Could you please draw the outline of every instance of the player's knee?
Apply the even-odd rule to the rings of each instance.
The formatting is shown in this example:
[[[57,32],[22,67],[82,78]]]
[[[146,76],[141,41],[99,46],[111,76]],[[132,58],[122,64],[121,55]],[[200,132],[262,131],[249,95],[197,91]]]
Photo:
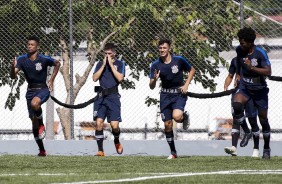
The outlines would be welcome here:
[[[238,122],[235,120],[234,122],[233,120],[232,129],[234,129],[240,130],[240,122]]]
[[[96,130],[100,131],[103,130],[104,123],[102,122],[104,121],[98,121],[100,120],[99,118],[97,122],[96,120]]]
[[[249,117],[248,120],[251,126],[253,125],[257,125],[257,117]]]
[[[238,102],[232,102],[232,106],[235,114],[236,114],[240,113],[244,111],[244,107],[242,103]]]
[[[173,124],[171,120],[167,121],[164,123],[165,128],[165,132],[173,131],[172,130],[173,125],[172,127]]]
[[[268,120],[269,119],[264,119],[260,118],[260,121],[262,128],[263,135],[265,133],[269,133],[270,131],[270,126]]]
[[[112,131],[114,132],[118,132],[119,130],[119,126],[117,125],[111,125]]]
[[[237,102],[233,102],[232,105],[234,112],[233,116],[234,118],[234,122],[232,123],[237,123],[241,124],[241,121],[242,123],[245,119],[244,111],[244,107],[242,103]]]
[[[36,111],[40,109],[40,103],[37,101],[32,101],[31,104],[32,109]]]
[[[173,115],[173,119],[177,122],[181,122],[183,117],[183,115],[177,114],[178,115]]]

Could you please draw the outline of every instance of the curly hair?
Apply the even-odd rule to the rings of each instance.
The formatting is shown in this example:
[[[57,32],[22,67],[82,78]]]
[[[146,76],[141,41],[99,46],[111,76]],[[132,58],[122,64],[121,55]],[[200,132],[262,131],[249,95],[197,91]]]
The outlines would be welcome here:
[[[253,43],[256,38],[256,34],[254,30],[253,29],[248,27],[244,27],[244,28],[239,30],[237,34],[238,38],[240,39],[244,39],[245,41]]]
[[[30,36],[29,36],[27,40],[30,41],[28,40],[33,40],[36,41],[39,45],[40,41],[39,37],[38,37],[34,35]]]
[[[170,39],[163,38],[165,39],[163,39],[159,40],[158,46],[163,45],[165,43],[167,43],[170,47],[172,42]]]

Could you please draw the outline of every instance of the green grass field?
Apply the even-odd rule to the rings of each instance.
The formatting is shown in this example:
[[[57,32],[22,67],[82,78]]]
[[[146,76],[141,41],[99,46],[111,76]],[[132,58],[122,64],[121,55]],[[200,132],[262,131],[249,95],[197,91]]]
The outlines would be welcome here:
[[[269,160],[262,160],[261,158],[241,157],[204,157],[202,156],[180,157],[174,160],[168,160],[164,157],[136,156],[113,156],[105,157],[83,156],[53,156],[41,157],[21,155],[0,155],[0,183],[6,184],[25,183],[31,184],[32,183],[74,183],[78,184],[95,183],[156,183],[160,184],[167,183],[207,183],[211,184],[230,183],[282,183],[282,157],[273,157]]]

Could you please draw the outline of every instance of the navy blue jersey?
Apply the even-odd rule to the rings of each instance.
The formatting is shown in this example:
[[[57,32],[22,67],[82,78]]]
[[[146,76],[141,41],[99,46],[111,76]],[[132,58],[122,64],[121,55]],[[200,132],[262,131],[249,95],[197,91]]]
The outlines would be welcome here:
[[[229,70],[229,74],[234,75],[235,75],[235,74],[237,70],[236,71],[237,66],[236,68],[237,64],[236,61],[237,63],[237,57],[236,57],[232,59],[230,64],[229,68],[228,72]]]
[[[106,65],[99,79],[100,86],[103,88],[111,88],[115,86],[118,86],[119,84],[118,80],[115,78],[109,65],[110,64],[106,64]],[[125,62],[120,60],[115,60],[113,64],[116,67],[117,71],[125,76]],[[94,74],[95,73],[100,69],[103,64],[103,61],[99,61],[96,66],[94,70]]]
[[[236,49],[237,55],[237,59],[240,76],[240,88],[243,89],[247,88],[248,89],[252,89],[256,90],[257,89],[261,89],[267,86],[265,78],[265,76],[252,71],[248,70],[246,64],[244,64],[244,58],[248,58],[251,62],[251,66],[262,68],[266,66],[270,66],[271,65],[267,55],[266,51],[259,47],[255,46],[254,52],[251,54],[245,53],[239,45]]]
[[[29,84],[33,83],[35,84],[42,83],[46,83],[47,77],[47,70],[48,66],[54,66],[55,64],[55,60],[52,58],[51,57],[40,54],[38,54],[36,59],[33,61],[28,58],[28,54],[26,54],[18,57],[17,60],[16,68],[17,68],[23,71],[26,79]]]
[[[150,71],[150,79],[154,79],[154,71],[156,70],[160,71],[160,76],[162,88],[168,88],[166,89],[172,88],[176,88],[180,87],[184,85],[183,72],[183,71],[188,72],[191,70],[192,66],[188,61],[188,60],[181,56],[176,56],[172,55],[172,58],[170,63],[166,64],[159,58],[151,64]]]

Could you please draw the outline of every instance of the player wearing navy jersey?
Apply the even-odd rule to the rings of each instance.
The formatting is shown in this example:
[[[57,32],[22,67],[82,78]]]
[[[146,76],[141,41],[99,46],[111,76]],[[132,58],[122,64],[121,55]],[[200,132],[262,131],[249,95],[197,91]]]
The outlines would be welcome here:
[[[167,159],[173,159],[177,158],[177,154],[174,142],[174,137],[172,128],[173,124],[172,120],[175,120],[177,122],[183,122],[183,128],[186,129],[188,128],[188,115],[184,112],[184,108],[186,104],[187,99],[187,95],[184,95],[187,93],[189,85],[195,73],[195,70],[191,64],[184,57],[180,56],[172,55],[170,52],[171,45],[171,41],[167,39],[163,39],[159,41],[159,53],[160,57],[155,61],[151,64],[150,71],[150,81],[149,85],[151,89],[155,88],[158,78],[162,79],[161,80],[161,84],[160,103],[161,116],[164,123],[166,139],[170,147],[171,154]],[[184,83],[184,72],[189,72],[188,77]]]
[[[232,147],[226,147],[225,150],[228,153],[230,153],[229,149],[230,150],[235,150],[237,147],[238,140],[240,135],[240,126],[241,126],[245,133],[243,138],[240,144],[241,147],[245,147],[248,143],[249,139],[253,136],[254,144],[254,148],[252,157],[258,157],[259,155],[259,139],[260,131],[257,122],[257,108],[255,107],[252,99],[250,99],[247,103],[245,107],[245,114],[252,128],[252,132],[250,132],[245,119],[239,124],[235,122],[233,122],[232,129]],[[237,63],[236,65],[237,60],[237,56],[231,60],[231,63],[229,69],[229,73],[227,77],[226,78],[224,85],[225,92],[232,81],[234,76],[236,73]],[[235,89],[236,87],[237,89],[239,80],[238,82],[237,75],[234,82]],[[237,152],[232,152],[232,156],[237,156]],[[231,103],[233,99],[234,94],[232,94]],[[232,115],[234,115],[233,108],[232,110]]]
[[[237,72],[240,76],[239,88],[236,92],[234,96],[232,104],[234,111],[234,120],[238,123],[242,122],[245,118],[244,113],[244,107],[251,98],[258,110],[258,114],[260,123],[262,127],[262,130],[264,142],[263,159],[270,159],[270,133],[271,129],[268,120],[268,94],[269,90],[266,83],[265,77],[271,75],[271,65],[267,55],[266,51],[255,45],[254,41],[256,37],[255,31],[251,28],[244,28],[239,30],[237,34],[240,44],[236,49],[237,55],[237,60],[238,68]]]
[[[45,128],[43,123],[42,110],[41,105],[49,99],[50,93],[53,89],[53,83],[56,76],[60,67],[60,62],[48,56],[43,55],[39,53],[39,38],[35,36],[28,37],[27,48],[28,53],[17,58],[13,60],[10,74],[12,79],[15,79],[17,74],[20,70],[24,72],[24,75],[28,84],[26,95],[27,106],[28,108],[29,116],[32,121],[32,128],[34,137],[37,144],[39,148],[39,152],[38,156],[46,156],[46,152],[42,140],[45,136]],[[49,81],[48,81],[46,85],[47,77],[47,68],[54,66],[54,69]]]
[[[119,122],[122,122],[121,115],[121,108],[120,95],[118,92],[118,86],[124,78],[125,74],[125,62],[120,60],[115,59],[116,53],[116,46],[112,43],[106,43],[104,50],[104,57],[103,61],[99,61],[96,66],[93,75],[93,81],[95,82],[99,80],[100,86],[100,90],[98,91],[101,95],[99,99],[94,102],[94,112],[93,117],[96,122],[96,128],[95,135],[98,147],[98,151],[97,156],[104,156],[103,144],[104,136],[103,131],[103,127],[105,119],[110,123],[114,137],[114,142],[116,150],[118,154],[122,154],[123,148],[119,140],[120,133]]]

